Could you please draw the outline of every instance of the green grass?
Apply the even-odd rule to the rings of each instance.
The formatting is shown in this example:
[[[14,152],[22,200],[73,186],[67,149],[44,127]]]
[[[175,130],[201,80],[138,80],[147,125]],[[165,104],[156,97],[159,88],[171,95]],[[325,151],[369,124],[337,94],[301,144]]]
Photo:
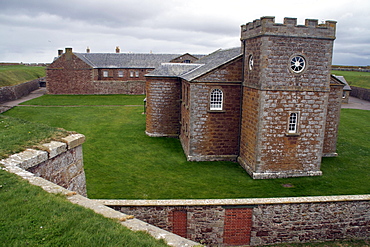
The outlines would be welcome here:
[[[158,199],[213,198],[241,198],[303,196],[338,195],[351,194],[370,194],[370,173],[368,173],[370,156],[370,111],[346,109],[342,109],[338,148],[339,158],[324,158],[322,164],[323,176],[266,180],[253,180],[237,163],[229,162],[187,162],[178,139],[168,138],[152,138],[145,135],[145,117],[142,113],[142,107],[103,107],[94,106],[90,107],[17,107],[3,114],[74,131],[84,134],[87,138],[84,147],[84,165],[87,178],[87,188],[89,198],[103,199]],[[69,105],[75,105],[73,98],[78,96],[70,96]],[[292,188],[286,188],[281,185],[289,183],[293,184]],[[86,104],[90,105],[88,96],[85,96]],[[59,105],[58,97],[54,97],[55,103]],[[105,105],[108,105],[109,98],[107,95]],[[53,100],[51,95],[46,101]]]
[[[22,103],[22,105],[39,105],[58,106],[56,105],[63,106],[67,106],[71,104],[84,106],[89,105],[139,105],[143,105],[143,101],[145,97],[144,95],[44,95],[44,96]]]
[[[59,129],[42,124],[38,124],[19,119],[4,116],[0,114],[0,159],[4,158],[8,155],[22,151],[29,147],[40,144],[42,142],[46,142],[52,140],[56,140],[60,138],[64,137],[69,134],[66,130]]]
[[[50,194],[44,191],[39,187],[31,185],[26,181],[14,175],[0,169],[0,245],[12,247],[19,246],[74,246],[78,247],[83,246],[143,246],[151,247],[158,246],[168,246],[162,241],[156,240],[147,234],[142,232],[134,232],[121,225],[117,222],[97,214],[90,210],[71,203],[61,195]]]
[[[340,76],[344,76],[346,80],[350,86],[354,86],[359,87],[366,88],[370,89],[370,72],[366,72],[346,71],[339,71],[333,70],[332,73],[333,74]]]
[[[11,66],[0,66],[0,87],[7,86],[11,86],[15,85],[32,80],[42,77],[46,76],[45,67],[36,67],[21,65],[13,65]]]

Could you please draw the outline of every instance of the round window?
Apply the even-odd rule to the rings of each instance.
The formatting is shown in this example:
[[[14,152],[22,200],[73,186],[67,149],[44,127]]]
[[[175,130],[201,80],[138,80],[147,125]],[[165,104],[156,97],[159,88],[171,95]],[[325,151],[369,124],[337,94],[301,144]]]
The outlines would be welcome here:
[[[253,64],[254,66],[253,62],[254,64],[253,59],[253,55],[250,55],[249,58],[248,62],[249,68],[249,70],[252,70],[253,68]]]
[[[305,68],[306,66],[306,62],[303,56],[297,55],[295,56],[293,56],[290,61],[290,68],[293,72],[298,73],[302,72]]]

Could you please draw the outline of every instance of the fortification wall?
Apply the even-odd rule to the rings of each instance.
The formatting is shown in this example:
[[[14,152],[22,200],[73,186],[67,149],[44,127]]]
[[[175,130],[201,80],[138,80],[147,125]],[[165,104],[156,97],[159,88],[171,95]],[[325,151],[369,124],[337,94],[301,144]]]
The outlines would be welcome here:
[[[28,149],[20,153],[14,154],[8,158],[0,161],[5,167],[18,167],[32,173],[35,175],[46,179],[69,190],[74,191],[84,196],[87,196],[85,175],[83,165],[82,145],[85,139],[84,135],[78,134],[74,134],[67,137],[63,138],[63,142],[57,142],[53,141],[42,145],[42,149],[46,151],[32,149]]]
[[[359,87],[351,86],[351,89],[350,96],[352,96],[363,100],[370,101],[370,89],[363,88]]]
[[[96,201],[86,198],[85,176],[83,168],[82,144],[85,138],[82,134],[74,134],[63,139],[63,142],[52,142],[42,145],[45,151],[30,149],[20,153],[12,155],[6,159],[0,160],[0,164],[5,168],[0,168],[17,175],[28,181],[32,184],[40,187],[50,193],[60,194],[65,195],[70,202],[92,210],[96,213],[103,215],[104,217],[114,219],[122,225],[134,231],[144,231],[151,235],[157,239],[164,239],[168,245],[176,247],[190,246],[200,246],[197,243],[141,221],[130,215],[124,214],[108,207]]]
[[[188,200],[96,200],[126,214],[132,214],[137,218],[156,226],[178,234],[191,240],[210,246],[222,246],[243,245],[260,246],[281,243],[299,243],[357,239],[370,239],[370,195],[359,195],[357,196],[334,196],[279,198],[243,199]]]
[[[38,89],[39,88],[39,84],[40,78],[31,81],[20,84],[14,86],[10,86],[0,87],[0,103],[1,103],[18,99],[29,94],[33,91]]]

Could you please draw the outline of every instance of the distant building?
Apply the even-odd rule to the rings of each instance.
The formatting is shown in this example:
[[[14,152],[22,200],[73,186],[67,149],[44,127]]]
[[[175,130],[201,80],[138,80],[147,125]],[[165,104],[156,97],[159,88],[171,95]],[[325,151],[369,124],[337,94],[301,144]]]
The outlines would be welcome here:
[[[323,174],[320,169],[322,157],[337,156],[336,147],[339,117],[344,85],[341,79],[330,75],[334,40],[337,22],[329,21],[319,25],[317,20],[307,19],[304,25],[297,25],[296,18],[285,18],[283,24],[275,23],[274,17],[263,17],[241,27],[241,47],[216,51],[190,64],[165,63],[146,75],[147,114],[146,133],[150,136],[163,136],[178,137],[188,160],[193,161],[227,160],[236,161],[255,179],[304,176],[315,176]]]
[[[86,53],[77,53],[72,51],[72,48],[66,48],[63,54],[63,50],[59,50],[58,55],[54,62],[47,67],[47,90],[49,94],[145,94],[145,79],[144,75],[158,67],[161,63],[168,62],[190,63],[198,60],[199,55],[195,56],[188,54],[152,54],[120,53],[120,48],[116,46],[116,53],[91,53],[88,47]]]

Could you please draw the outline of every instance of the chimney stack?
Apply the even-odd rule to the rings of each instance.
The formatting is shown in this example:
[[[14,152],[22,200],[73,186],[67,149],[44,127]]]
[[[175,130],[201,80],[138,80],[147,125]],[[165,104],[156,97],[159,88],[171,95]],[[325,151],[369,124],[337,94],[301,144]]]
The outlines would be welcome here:
[[[116,53],[120,53],[120,49],[119,46],[116,46]]]
[[[58,56],[61,56],[63,54],[63,50],[58,50]]]
[[[90,53],[90,48],[88,46],[86,49],[86,53]]]
[[[67,61],[72,60],[72,54],[73,56],[72,49],[73,48],[65,48],[65,52],[66,58]]]

